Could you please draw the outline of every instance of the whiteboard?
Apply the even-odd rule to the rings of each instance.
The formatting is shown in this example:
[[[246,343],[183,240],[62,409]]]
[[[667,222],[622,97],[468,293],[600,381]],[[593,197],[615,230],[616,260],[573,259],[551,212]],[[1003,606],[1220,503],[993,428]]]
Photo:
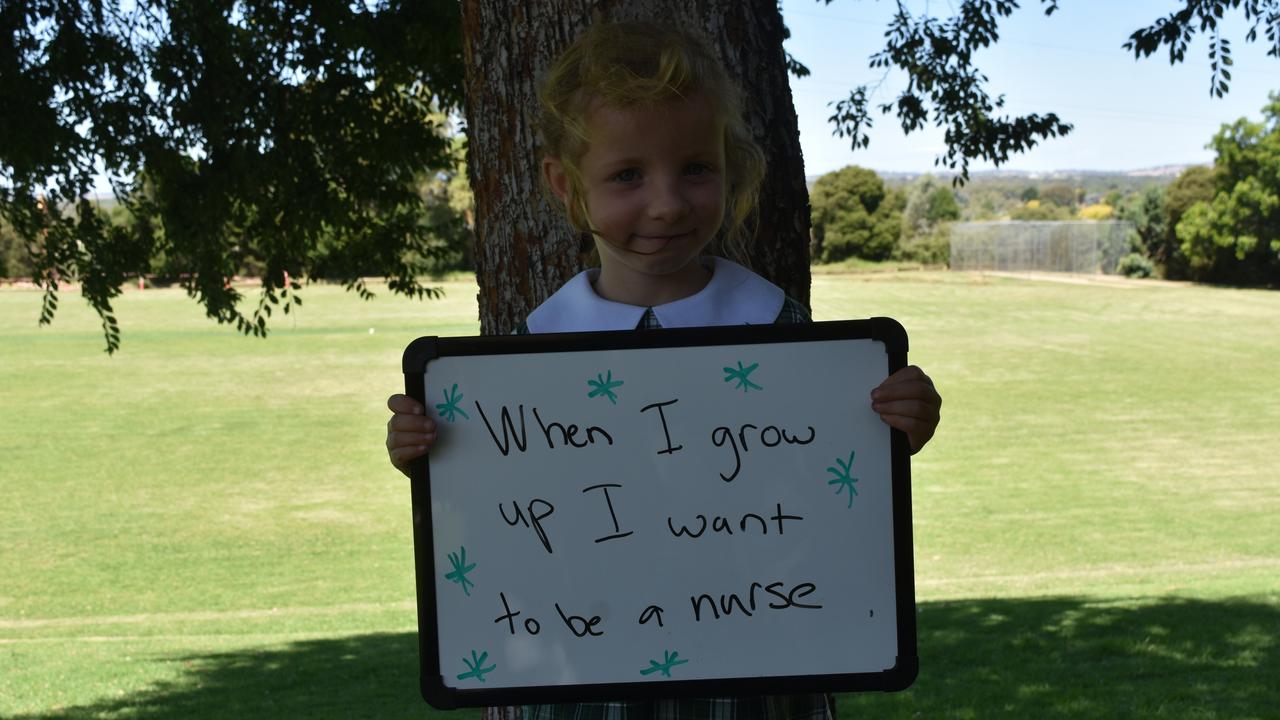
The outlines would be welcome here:
[[[797,325],[470,338],[420,338],[406,350],[404,367],[409,394],[424,402],[440,429],[434,451],[412,468],[423,695],[437,707],[906,687],[916,674],[908,445],[870,409],[869,392],[906,361],[906,332],[893,320],[881,319]]]

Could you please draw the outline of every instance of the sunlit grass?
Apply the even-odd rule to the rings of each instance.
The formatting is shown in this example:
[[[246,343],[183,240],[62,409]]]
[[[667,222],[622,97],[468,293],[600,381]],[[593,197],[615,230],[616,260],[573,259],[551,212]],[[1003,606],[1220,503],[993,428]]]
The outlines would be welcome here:
[[[53,328],[37,328],[39,293],[0,290],[0,717],[159,717],[406,716],[432,712],[418,697],[408,486],[384,458],[385,397],[401,388],[400,353],[414,336],[476,333],[475,283],[454,279],[444,300],[416,303],[382,293],[371,303],[329,286],[307,287],[301,312],[275,316],[270,339],[245,338],[211,322],[178,290],[129,291],[117,302],[125,340],[116,357],[105,355],[99,322],[77,297],[65,297]],[[847,696],[844,707],[857,716],[947,717],[1062,716],[1263,717],[1277,693],[1280,478],[1274,455],[1280,444],[1280,293],[1168,285],[1090,286],[917,271],[814,275],[813,302],[817,320],[892,315],[910,331],[911,359],[931,373],[945,399],[940,434],[913,462],[917,589],[921,604],[921,680],[898,696]]]

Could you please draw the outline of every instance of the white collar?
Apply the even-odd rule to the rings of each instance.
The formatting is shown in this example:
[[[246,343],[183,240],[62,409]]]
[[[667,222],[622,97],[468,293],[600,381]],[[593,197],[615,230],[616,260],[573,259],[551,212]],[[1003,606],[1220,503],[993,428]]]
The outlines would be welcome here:
[[[743,324],[769,324],[775,321],[784,304],[785,294],[782,289],[742,266],[718,256],[701,261],[712,271],[712,278],[702,290],[691,296],[651,308],[663,328],[715,326]],[[584,271],[576,275],[528,316],[526,323],[531,333],[572,332],[635,329],[648,308],[606,300],[595,293],[592,283],[600,272],[597,268]]]

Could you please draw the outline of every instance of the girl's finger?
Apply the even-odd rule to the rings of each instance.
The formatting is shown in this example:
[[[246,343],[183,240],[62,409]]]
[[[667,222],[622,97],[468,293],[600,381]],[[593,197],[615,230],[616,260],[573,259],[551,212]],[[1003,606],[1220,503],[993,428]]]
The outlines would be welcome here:
[[[889,389],[872,393],[872,408],[879,413],[882,405],[895,404],[895,402],[913,402],[921,407],[920,413],[927,415],[937,415],[942,406],[942,398],[933,392],[911,392],[909,387],[908,391],[896,392]]]
[[[434,443],[436,436],[434,432],[430,433],[406,432],[392,432],[388,434],[386,444],[389,450],[404,448],[422,448],[424,452]]]
[[[872,410],[882,415],[892,415],[924,419],[932,419],[938,416],[937,406],[921,400],[910,399],[906,400],[886,401],[877,401],[872,404]]]
[[[407,468],[410,462],[427,454],[428,450],[420,445],[413,445],[389,449],[389,455],[396,467]]]
[[[395,394],[388,398],[387,407],[394,413],[401,413],[409,415],[424,415],[425,413],[423,405],[407,395],[401,394]]]
[[[908,415],[882,413],[880,416],[884,422],[894,428],[909,433],[920,430],[923,424],[920,418]]]
[[[918,381],[912,381],[889,385],[884,385],[871,392],[872,400],[877,402],[899,400],[918,399],[929,404],[940,405],[941,398],[933,387]]]
[[[436,430],[436,422],[429,417],[396,413],[388,422],[388,431],[425,432],[432,432]]]
[[[933,436],[933,425],[925,423],[917,418],[906,416],[885,414],[880,416],[886,424],[905,433],[907,436],[913,453],[919,450]]]
[[[410,476],[410,470],[412,461],[421,455],[413,455],[409,454],[405,451],[397,451],[390,454],[390,459],[393,466],[406,476]]]

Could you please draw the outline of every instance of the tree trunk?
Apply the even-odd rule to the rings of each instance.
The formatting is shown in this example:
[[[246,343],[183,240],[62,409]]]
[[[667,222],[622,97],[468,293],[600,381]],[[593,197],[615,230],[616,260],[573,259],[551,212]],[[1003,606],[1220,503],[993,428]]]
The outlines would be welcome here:
[[[809,211],[797,126],[782,48],[784,29],[776,0],[463,0],[463,24],[466,71],[468,167],[476,205],[476,261],[482,334],[508,334],[528,313],[586,265],[590,244],[575,234],[543,194],[539,179],[540,151],[536,134],[537,80],[553,60],[593,20],[653,19],[700,30],[710,39],[729,72],[742,86],[748,125],[765,153],[768,166],[760,200],[758,230],[750,252],[752,268],[808,307],[809,299]]]

